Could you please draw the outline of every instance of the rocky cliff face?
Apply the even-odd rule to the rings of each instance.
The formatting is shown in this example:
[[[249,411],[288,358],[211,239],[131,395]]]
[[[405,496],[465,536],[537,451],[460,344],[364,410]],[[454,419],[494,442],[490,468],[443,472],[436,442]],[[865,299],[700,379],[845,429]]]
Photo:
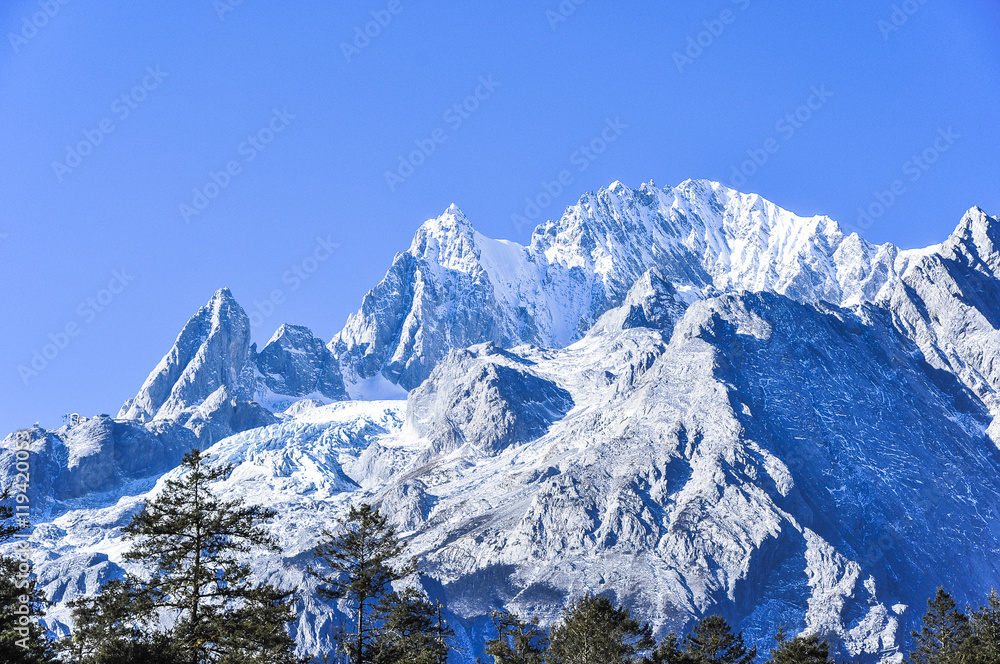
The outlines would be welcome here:
[[[613,595],[663,633],[710,613],[722,613],[764,647],[779,624],[831,638],[839,658],[868,661],[896,658],[935,586],[946,585],[961,603],[1000,583],[1000,397],[1000,221],[973,207],[945,243],[919,251],[871,245],[825,217],[799,218],[759,198],[701,181],[671,188],[613,186],[585,197],[559,220],[538,226],[528,247],[484,238],[455,207],[425,224],[327,349],[305,328],[283,326],[259,354],[247,343],[243,313],[223,290],[196,316],[118,420],[103,418],[58,431],[25,430],[2,441],[0,477],[13,471],[13,450],[22,439],[35,453],[37,499],[55,505],[32,535],[41,584],[57,604],[49,613],[53,630],[66,631],[66,601],[122,572],[118,532],[188,445],[209,443],[213,460],[237,466],[216,491],[280,510],[273,528],[286,551],[254,561],[256,574],[301,591],[303,611],[294,632],[304,652],[323,648],[339,612],[316,598],[305,564],[319,533],[359,501],[373,502],[393,518],[427,573],[426,588],[445,602],[470,662],[481,645],[489,609],[501,606],[553,620],[566,599],[587,591]],[[349,389],[374,378],[409,388],[405,401],[339,401]]]
[[[221,289],[186,324],[172,347],[145,381],[138,394],[124,405],[119,413],[120,418],[145,422],[157,418],[171,418],[204,401],[221,387],[236,387],[237,396],[248,397],[244,375],[250,363],[250,321],[228,289]]]
[[[286,324],[281,326],[257,356],[255,361],[258,377],[255,395],[277,406],[286,406],[305,397],[333,400],[347,399],[347,395],[338,362],[320,339],[314,336],[307,327]]]
[[[943,244],[912,256],[901,277],[876,302],[891,313],[898,328],[917,343],[926,361],[946,374],[955,376],[990,408],[995,416],[1000,415],[1000,362],[996,356],[1000,344],[1000,222],[974,207],[963,218],[954,232]],[[991,427],[991,437],[1000,446],[1000,422]]]
[[[29,450],[30,479],[29,484],[29,498],[37,513],[47,513],[55,505],[72,506],[74,500],[92,496],[97,500],[117,498],[117,492],[136,482],[136,486],[148,488],[156,477],[178,465],[185,452],[198,445],[197,434],[172,422],[163,421],[146,425],[130,421],[114,420],[106,416],[98,416],[77,424],[65,426],[53,431],[46,431],[39,428],[26,429],[10,434],[0,444],[0,481],[7,487],[16,476],[16,449]]]
[[[494,279],[499,270],[527,270],[522,248],[512,243],[491,240],[474,231],[462,212],[452,205],[441,217],[427,222],[419,228],[409,250],[397,256],[385,278],[365,296],[360,310],[350,317],[345,327],[328,345],[340,361],[345,375],[351,383],[380,375],[408,390],[420,384],[449,349],[490,341],[505,347],[524,341],[545,343],[529,311],[511,301],[508,282],[517,279],[515,274],[504,274],[503,279]]]
[[[530,371],[530,364],[519,357],[490,345],[482,345],[463,350],[453,350],[433,371],[430,378],[410,393],[407,403],[407,425],[416,435],[431,440],[429,451],[432,455],[454,452],[466,445],[479,454],[494,454],[514,445],[531,441],[543,435],[552,423],[562,418],[573,406],[572,398],[566,390]]]

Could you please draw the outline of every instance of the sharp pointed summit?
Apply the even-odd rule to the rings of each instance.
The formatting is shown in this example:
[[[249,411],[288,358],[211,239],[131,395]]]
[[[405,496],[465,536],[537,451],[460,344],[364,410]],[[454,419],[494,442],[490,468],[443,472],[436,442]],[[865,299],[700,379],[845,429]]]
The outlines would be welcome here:
[[[237,395],[246,397],[245,390],[239,389],[242,375],[250,359],[250,326],[249,319],[228,288],[222,288],[187,322],[172,347],[145,381],[136,396],[122,407],[118,417],[146,422],[156,418],[170,418],[191,407],[199,405],[219,387],[225,386]]]

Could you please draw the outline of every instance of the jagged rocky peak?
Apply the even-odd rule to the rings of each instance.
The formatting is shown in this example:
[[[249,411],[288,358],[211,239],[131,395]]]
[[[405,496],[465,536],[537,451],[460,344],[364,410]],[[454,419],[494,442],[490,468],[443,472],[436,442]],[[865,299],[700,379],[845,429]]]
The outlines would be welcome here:
[[[118,417],[146,422],[158,417],[171,417],[192,406],[199,405],[220,387],[227,386],[238,396],[245,396],[239,388],[241,377],[250,360],[250,326],[249,319],[228,288],[221,288],[186,324],[172,347],[145,381],[136,396],[122,407]]]
[[[1000,418],[1000,253],[1000,221],[973,207],[962,219],[957,228],[943,244],[925,249],[901,252],[901,278],[880,294],[876,303],[891,312],[897,327],[918,344],[926,362],[938,369],[954,374],[990,408],[996,418]],[[995,424],[988,431],[995,443],[1000,447],[1000,425]]]
[[[455,349],[435,368],[428,380],[411,392],[407,401],[406,427],[430,442],[434,453],[448,453],[468,444],[480,453],[495,454],[511,446],[533,440],[543,434],[549,426],[572,408],[573,402],[570,393],[553,382],[532,372],[530,361],[490,344],[483,344],[464,349]]]
[[[385,278],[364,297],[360,311],[350,316],[345,326],[328,345],[340,363],[349,388],[380,377],[409,390],[420,384],[449,349],[490,341],[506,346],[539,338],[530,304],[524,307],[521,287],[536,282],[523,248],[513,243],[489,239],[474,231],[462,212],[454,205],[438,218],[428,220],[418,229],[409,250],[396,256]]]
[[[259,354],[251,342],[249,318],[228,289],[223,287],[188,321],[172,347],[149,376],[136,396],[124,405],[118,417],[146,422],[158,419],[170,419],[184,424],[193,416],[204,420],[207,412],[221,417],[210,430],[226,435],[240,429],[240,423],[268,423],[268,417],[245,405],[256,400],[276,410],[281,410],[300,398],[339,400],[347,398],[338,364],[323,342],[304,326],[282,325]],[[204,424],[197,424],[197,430],[206,430]]]
[[[541,223],[533,232],[529,246],[483,237],[456,206],[420,226],[408,251],[398,255],[383,281],[368,293],[361,307],[330,343],[349,385],[380,377],[410,390],[421,383],[450,348],[491,341],[506,346],[526,343],[546,347],[564,347],[582,338],[603,313],[621,305],[636,282],[654,266],[688,301],[739,290],[776,292],[801,302],[825,301],[848,307],[872,300],[886,285],[898,278],[897,249],[891,245],[876,247],[856,236],[847,237],[829,216],[800,217],[754,194],[743,194],[711,181],[688,180],[673,188],[658,189],[649,182],[634,190],[618,182],[584,196],[558,219]]]
[[[470,258],[474,261],[479,252],[476,246],[474,229],[465,215],[455,204],[451,204],[440,217],[426,220],[418,229],[411,244],[410,253],[447,268],[467,271],[472,267],[469,263]]]
[[[269,392],[278,395],[284,395],[291,399],[324,397],[331,400],[342,400],[348,397],[341,374],[339,364],[321,339],[315,336],[309,328],[297,325],[282,324],[256,357],[256,364],[261,381]]]
[[[956,229],[943,246],[943,254],[948,257],[957,259],[967,264],[972,268],[995,277],[1000,277],[1000,220],[987,214],[977,206],[967,211]]]
[[[659,269],[651,268],[638,279],[629,291],[621,305],[603,314],[589,331],[588,336],[605,333],[614,334],[626,329],[645,328],[661,330],[665,339],[669,339],[675,325],[683,316],[688,304],[683,295],[667,280]]]

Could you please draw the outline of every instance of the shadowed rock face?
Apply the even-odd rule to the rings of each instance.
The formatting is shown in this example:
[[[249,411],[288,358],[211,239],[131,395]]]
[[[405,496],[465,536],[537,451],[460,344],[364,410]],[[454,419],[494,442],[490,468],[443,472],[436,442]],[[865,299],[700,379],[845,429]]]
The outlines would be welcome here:
[[[197,408],[185,412],[179,417],[185,427],[195,433],[201,443],[206,447],[217,441],[235,433],[276,423],[276,419],[272,413],[255,402],[238,400],[230,396],[226,387],[222,386],[211,395]]]
[[[621,305],[602,315],[586,335],[591,336],[604,333],[617,333],[626,329],[641,328],[660,329],[668,340],[676,323],[684,314],[687,304],[671,283],[665,279],[659,268],[651,268],[639,278],[629,291]]]
[[[881,295],[876,303],[891,313],[896,327],[917,343],[926,361],[932,366],[955,376],[989,406],[996,416],[1000,416],[1000,360],[996,357],[1000,344],[1000,221],[987,215],[980,208],[973,208],[963,218],[956,230],[938,251],[927,252],[912,260],[903,276]],[[1000,446],[1000,419],[991,428],[992,439]]]
[[[165,421],[145,426],[136,422],[117,420],[99,415],[75,426],[65,426],[57,430],[27,429],[10,434],[0,445],[0,474],[5,486],[16,476],[17,449],[30,449],[31,478],[29,484],[33,505],[41,509],[51,507],[54,502],[67,501],[96,493],[114,492],[133,480],[156,477],[179,464],[183,454],[199,444],[195,433],[174,423]]]
[[[551,424],[565,415],[574,406],[570,393],[551,381],[532,374],[528,363],[491,345],[452,351],[435,369],[428,380],[411,392],[407,401],[407,425],[420,436],[430,439],[433,453],[449,453],[467,444],[485,454],[496,454],[511,446],[531,441],[543,435]]]
[[[256,357],[256,364],[265,386],[273,393],[296,398],[301,398],[317,393],[333,400],[341,400],[347,398],[338,363],[325,344],[306,327],[283,324]]]

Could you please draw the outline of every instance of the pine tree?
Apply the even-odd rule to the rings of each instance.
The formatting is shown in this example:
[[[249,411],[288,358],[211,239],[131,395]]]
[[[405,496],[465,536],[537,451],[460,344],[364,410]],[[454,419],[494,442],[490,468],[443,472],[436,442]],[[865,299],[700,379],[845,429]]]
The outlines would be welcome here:
[[[55,652],[38,620],[44,613],[44,602],[37,589],[30,562],[30,548],[20,547],[18,556],[0,556],[0,662],[12,664],[39,664],[54,661]],[[0,543],[8,542],[30,526],[26,519],[18,514],[10,503],[10,486],[0,493]]]
[[[733,634],[730,626],[721,615],[713,615],[705,618],[696,625],[693,631],[684,638],[685,651],[700,664],[752,664],[757,654],[756,647],[746,649],[742,633]]]
[[[126,664],[132,662],[142,662],[146,664],[180,664],[187,661],[180,650],[167,634],[154,631],[151,627],[155,620],[155,612],[138,579],[127,575],[124,579],[114,579],[105,584],[96,596],[76,599],[69,604],[74,616],[75,628],[73,636],[60,644],[65,657],[76,664]]]
[[[432,602],[414,588],[407,588],[401,592],[388,594],[379,605],[376,613],[379,627],[374,643],[372,661],[376,664],[444,664],[447,660],[449,647],[448,642],[455,634],[443,618],[440,603]]]
[[[785,627],[780,627],[775,637],[776,645],[771,651],[767,664],[835,664],[829,655],[829,645],[825,640],[821,640],[817,634],[801,635],[788,640]]]
[[[364,504],[351,507],[348,516],[340,521],[341,529],[336,534],[325,529],[314,555],[329,568],[329,573],[309,569],[322,583],[317,592],[328,600],[346,600],[353,615],[354,631],[340,636],[338,645],[350,657],[353,664],[368,664],[376,661],[374,657],[380,647],[378,640],[387,600],[393,595],[392,584],[416,572],[416,563],[413,559],[399,567],[392,562],[405,552],[406,544],[397,537],[394,527],[371,505]]]
[[[1000,597],[995,589],[991,589],[986,605],[972,612],[971,623],[972,636],[965,642],[959,659],[965,664],[1000,664]]]
[[[663,639],[644,661],[644,664],[697,664],[697,660],[686,652],[681,646],[680,642],[675,633],[671,632]]]
[[[655,646],[650,627],[635,620],[627,608],[615,606],[607,597],[595,596],[589,594],[570,603],[564,610],[561,623],[552,628],[548,660],[553,664],[625,664],[639,661],[638,654]]]
[[[299,661],[293,656],[294,643],[284,628],[294,619],[288,594],[268,584],[254,584],[246,558],[254,553],[279,551],[278,545],[261,523],[276,516],[273,510],[244,504],[241,500],[225,501],[215,496],[208,485],[228,477],[232,466],[208,467],[206,455],[195,449],[182,459],[183,476],[166,481],[163,491],[122,529],[123,539],[132,544],[124,559],[143,562],[153,567],[148,580],[128,576],[121,584],[108,584],[94,600],[79,602],[74,613],[76,648],[82,652],[100,653],[100,631],[109,630],[123,641],[137,643],[152,650],[161,649],[165,658],[179,651],[188,664],[255,662],[263,664],[289,664]],[[175,619],[169,632],[146,631],[165,610]]]
[[[548,635],[538,625],[538,619],[534,618],[528,623],[512,612],[504,610],[495,610],[490,612],[490,617],[497,634],[496,638],[488,640],[485,647],[485,653],[493,658],[493,664],[544,664],[546,650],[548,646]]]
[[[943,588],[938,588],[934,598],[928,600],[928,609],[923,618],[923,625],[920,632],[912,631],[915,644],[909,658],[910,664],[959,664],[961,660],[960,652],[972,633],[968,617],[961,611],[957,609],[954,600]]]

